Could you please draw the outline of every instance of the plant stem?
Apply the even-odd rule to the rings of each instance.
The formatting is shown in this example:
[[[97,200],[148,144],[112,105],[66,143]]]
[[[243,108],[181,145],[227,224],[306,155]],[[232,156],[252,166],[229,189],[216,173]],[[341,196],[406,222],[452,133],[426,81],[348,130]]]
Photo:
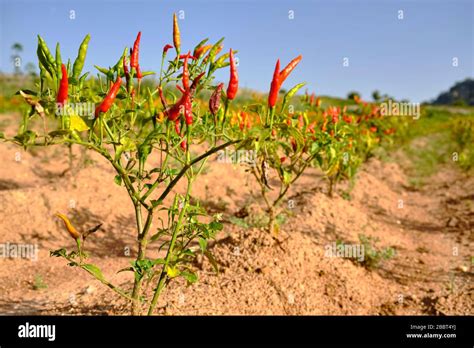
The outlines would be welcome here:
[[[227,114],[229,105],[229,100],[230,99],[226,98],[224,106],[224,112],[222,126],[222,132],[224,132],[224,130],[226,119]]]
[[[181,178],[194,164],[219,151],[220,150],[237,143],[242,140],[233,140],[212,148],[203,154],[195,158],[185,165],[177,175],[170,183],[157,200],[158,203],[164,200],[172,189],[178,183]],[[159,182],[155,181],[148,191],[141,199],[144,203],[145,200],[152,192],[157,186]]]
[[[192,166],[191,169],[191,173],[187,177],[187,189],[184,198],[183,206],[180,212],[177,223],[176,223],[168,249],[165,259],[165,262],[162,267],[160,277],[148,311],[148,315],[152,315],[155,308],[157,304],[160,294],[165,285],[167,277],[167,269],[171,256],[172,256],[177,237],[181,229],[182,223],[186,213],[187,207],[189,203],[189,199],[191,191],[193,179]],[[189,148],[190,134],[191,127],[189,124],[186,128],[187,145],[186,148],[186,165],[190,165],[191,161]]]
[[[138,235],[138,253],[136,261],[144,260],[146,255],[146,249],[148,242],[148,238],[147,238],[153,218],[153,209],[148,210],[147,217],[146,221],[144,226],[142,226],[142,222],[141,205],[137,202],[135,205],[135,209],[137,225]],[[132,303],[132,315],[141,315],[140,297],[142,288],[143,278],[135,278],[134,285],[132,293],[133,302]]]
[[[179,215],[178,220],[173,231],[172,238],[165,258],[165,262],[162,267],[158,284],[156,288],[148,311],[148,315],[152,315],[156,306],[161,292],[165,284],[167,277],[167,267],[169,263],[179,231],[181,230],[182,223],[189,201],[191,190],[193,180],[191,176],[188,176],[187,189],[184,203]]]
[[[275,112],[275,108],[273,107],[271,107],[270,110],[270,129],[272,129],[273,125],[273,120]]]

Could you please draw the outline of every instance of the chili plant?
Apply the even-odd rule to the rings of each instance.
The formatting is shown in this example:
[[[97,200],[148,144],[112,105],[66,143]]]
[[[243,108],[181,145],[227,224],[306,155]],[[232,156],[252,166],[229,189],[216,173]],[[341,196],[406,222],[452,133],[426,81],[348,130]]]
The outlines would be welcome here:
[[[248,132],[256,134],[246,144],[247,148],[255,151],[255,160],[248,168],[255,178],[260,188],[260,192],[265,204],[268,215],[268,221],[267,228],[270,233],[277,234],[280,228],[277,217],[282,213],[281,203],[291,187],[311,164],[316,154],[313,150],[312,144],[314,139],[314,125],[309,125],[307,118],[303,115],[296,124],[291,116],[294,112],[293,107],[290,103],[293,97],[306,83],[300,83],[293,87],[285,95],[279,108],[277,104],[279,91],[288,76],[300,61],[302,57],[298,56],[289,63],[284,69],[280,70],[280,60],[277,61],[269,90],[267,105],[255,105],[249,108],[249,112],[254,112],[259,116],[260,126]],[[272,186],[271,179],[276,179],[278,188]],[[240,126],[241,131],[246,128]]]
[[[141,33],[137,36],[131,51],[126,48],[113,66],[106,68],[96,66],[99,72],[96,79],[87,79],[89,72],[82,73],[90,36],[86,36],[80,47],[74,63],[63,64],[58,43],[54,57],[44,40],[39,36],[37,51],[41,73],[37,91],[23,90],[19,92],[31,107],[31,111],[24,116],[17,136],[6,140],[27,148],[36,146],[67,145],[78,145],[96,152],[104,158],[116,171],[115,182],[126,190],[135,213],[137,253],[130,265],[119,271],[133,271],[133,286],[129,289],[123,289],[107,280],[100,269],[92,263],[87,263],[86,240],[96,229],[85,231],[75,228],[67,216],[58,213],[70,235],[76,241],[77,249],[69,252],[64,248],[51,252],[51,255],[65,258],[70,266],[82,268],[131,303],[132,315],[140,315],[146,310],[149,315],[153,314],[163,289],[175,278],[182,277],[191,284],[198,279],[192,267],[192,262],[199,250],[217,267],[211,252],[207,248],[207,243],[222,227],[219,215],[208,217],[204,208],[191,201],[192,186],[210,156],[227,147],[241,142],[238,138],[223,137],[218,122],[225,120],[228,104],[237,92],[237,70],[233,61],[233,51],[218,57],[222,44],[222,39],[213,45],[204,46],[206,38],[194,48],[194,56],[189,52],[183,56],[178,22],[175,15],[173,23],[173,45],[166,45],[163,50],[157,89],[143,88],[141,78],[154,73],[141,70],[139,56]],[[194,98],[198,92],[207,88],[219,94],[223,87],[213,86],[214,72],[231,64],[231,79],[226,99],[226,112],[219,107],[220,97],[211,100],[216,118],[197,108]],[[42,130],[36,130],[30,120],[40,116],[44,121]],[[81,114],[77,105],[95,105],[86,115]],[[185,193],[177,192],[176,184],[185,181]],[[149,165],[151,157],[159,160],[158,166]],[[159,251],[149,250],[152,244],[157,245]],[[176,54],[167,60],[172,47]],[[161,107],[154,102],[159,99]]]

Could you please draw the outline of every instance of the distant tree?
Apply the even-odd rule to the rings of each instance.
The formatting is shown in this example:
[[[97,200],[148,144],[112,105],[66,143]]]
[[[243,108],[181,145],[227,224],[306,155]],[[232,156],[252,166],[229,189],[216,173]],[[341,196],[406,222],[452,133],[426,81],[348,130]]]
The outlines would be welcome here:
[[[378,90],[374,90],[376,91],[373,91],[372,96],[373,100],[376,102],[380,101],[381,97],[380,92]]]
[[[355,91],[352,91],[348,93],[347,98],[350,100],[354,100],[356,96],[359,98],[360,98],[360,93],[359,93]]]
[[[19,43],[14,43],[11,48],[13,52],[13,53],[11,57],[13,63],[14,71],[15,74],[20,74],[21,72],[21,58],[20,54],[23,50],[23,46]]]

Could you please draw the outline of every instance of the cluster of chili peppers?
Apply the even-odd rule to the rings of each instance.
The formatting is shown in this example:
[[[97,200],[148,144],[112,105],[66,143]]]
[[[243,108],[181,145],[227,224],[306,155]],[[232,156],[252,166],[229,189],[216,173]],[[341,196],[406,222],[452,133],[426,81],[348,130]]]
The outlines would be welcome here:
[[[135,69],[137,78],[139,81],[142,77],[142,75],[140,70],[139,61],[139,48],[141,37],[141,32],[139,32],[133,46],[130,57],[130,67]]]
[[[240,116],[240,120],[239,127],[242,132],[245,128],[250,129],[252,125],[252,123],[250,117],[245,111],[241,111]]]
[[[299,62],[301,61],[302,57],[300,54],[299,56],[293,59],[284,69],[280,71],[280,61],[278,58],[275,68],[270,88],[268,99],[268,104],[271,109],[275,106],[278,96],[279,91],[282,85],[291,72],[292,72]]]

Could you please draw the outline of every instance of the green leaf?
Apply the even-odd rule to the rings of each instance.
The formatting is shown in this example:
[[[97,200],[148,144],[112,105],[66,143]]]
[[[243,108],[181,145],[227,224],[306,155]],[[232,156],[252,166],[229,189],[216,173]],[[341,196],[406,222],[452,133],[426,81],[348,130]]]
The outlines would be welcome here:
[[[229,219],[230,222],[235,225],[244,228],[248,228],[249,226],[249,225],[244,219],[232,216]]]
[[[291,173],[287,171],[283,171],[283,177],[284,181],[283,179],[284,184],[288,185],[290,184],[292,179],[292,175]]]
[[[142,76],[144,77],[146,76],[155,74],[155,72],[151,71],[145,71],[141,72]]]
[[[122,182],[122,179],[120,175],[116,175],[114,178],[114,182],[119,186],[121,186]]]
[[[223,224],[219,222],[215,221],[213,221],[209,224],[209,228],[212,230],[217,231],[221,231],[223,228]]]
[[[187,280],[187,282],[191,284],[196,282],[198,279],[197,275],[195,273],[188,271],[182,271],[180,275]]]
[[[153,208],[155,208],[160,205],[162,205],[163,201],[164,200],[151,200],[151,205],[152,203]]]
[[[48,133],[48,135],[54,138],[55,137],[57,137],[67,135],[70,133],[68,130],[54,130],[56,131],[52,131]]]
[[[92,264],[85,264],[81,266],[81,267],[93,275],[98,279],[100,280],[104,280],[104,277],[100,269],[96,266]]]
[[[152,261],[152,265],[163,264],[167,263],[166,262],[163,258],[160,258],[156,259]]]
[[[214,269],[217,274],[219,273],[219,269],[218,264],[214,257],[212,253],[208,251],[205,251],[204,254],[207,257]]]
[[[81,116],[75,114],[71,114],[70,119],[70,129],[72,130],[76,130],[79,132],[85,131],[89,129],[89,127],[85,122]]]
[[[67,253],[67,250],[63,248],[60,249],[52,251],[50,251],[50,256],[59,257],[66,257]]]
[[[134,272],[134,271],[133,267],[127,267],[123,268],[116,272],[119,273],[129,271]]]
[[[208,242],[207,241],[207,240],[201,237],[200,237],[198,241],[201,249],[203,253],[206,251]]]
[[[15,94],[16,95],[20,95],[22,91],[25,94],[30,95],[37,96],[37,92],[31,91],[33,90],[25,89],[20,89],[22,90],[18,90]]]

